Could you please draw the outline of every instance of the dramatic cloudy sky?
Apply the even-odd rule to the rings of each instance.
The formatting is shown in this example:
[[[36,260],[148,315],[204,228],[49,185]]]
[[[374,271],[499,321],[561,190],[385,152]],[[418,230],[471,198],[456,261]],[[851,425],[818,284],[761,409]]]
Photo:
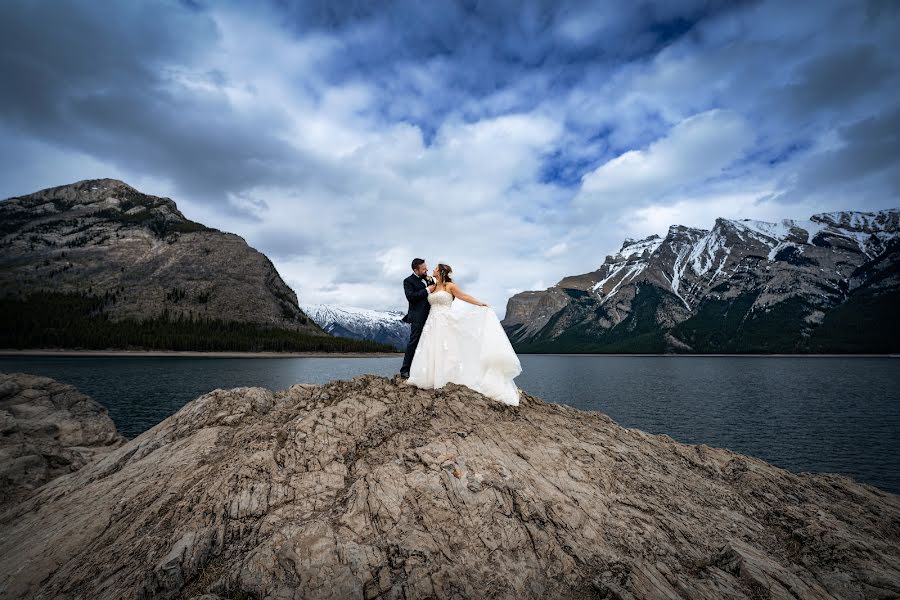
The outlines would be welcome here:
[[[380,308],[402,308],[401,282],[414,255],[451,263],[463,287],[492,304],[501,316],[511,293],[550,286],[565,275],[592,271],[627,238],[665,232],[672,223],[710,228],[716,216],[773,220],[835,210],[873,210],[900,206],[900,2],[890,0],[723,2],[695,0],[562,2],[448,1],[366,2],[260,0],[251,2],[4,0],[0,13],[0,198],[94,177],[117,177],[148,193],[172,197],[188,217],[237,234],[268,255],[302,300]]]

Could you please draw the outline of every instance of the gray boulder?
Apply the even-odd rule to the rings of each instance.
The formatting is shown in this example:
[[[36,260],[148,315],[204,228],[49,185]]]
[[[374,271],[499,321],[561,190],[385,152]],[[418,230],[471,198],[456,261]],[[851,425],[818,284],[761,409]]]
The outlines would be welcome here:
[[[92,460],[110,452],[125,443],[125,438],[118,432],[104,407],[72,386],[44,377],[21,373],[5,374],[0,372],[0,511],[17,502],[42,485],[62,475],[76,471]]]

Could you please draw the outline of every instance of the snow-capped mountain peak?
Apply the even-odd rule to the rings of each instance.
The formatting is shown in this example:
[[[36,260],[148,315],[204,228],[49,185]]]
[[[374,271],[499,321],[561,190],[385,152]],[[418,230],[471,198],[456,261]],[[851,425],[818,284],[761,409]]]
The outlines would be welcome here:
[[[404,313],[397,311],[380,311],[355,307],[320,304],[303,304],[304,310],[310,310],[307,314],[317,322],[332,323],[336,322],[347,323],[351,322],[363,325],[392,322],[401,319]]]
[[[841,211],[837,212],[812,214],[811,220],[845,230],[862,231],[874,233],[894,231],[898,230],[898,220],[900,220],[900,212],[896,209],[888,209],[874,212]]]
[[[635,305],[644,307],[642,315],[655,314],[656,324],[665,331],[708,307],[741,299],[738,313],[769,314],[773,307],[802,314],[802,331],[823,321],[828,310],[844,302],[859,290],[891,285],[891,266],[900,241],[900,208],[867,213],[850,211],[815,214],[808,219],[772,221],[718,218],[710,230],[677,225],[669,227],[665,236],[652,235],[640,240],[626,239],[618,253],[608,255],[597,271],[565,277],[548,290],[520,293],[509,300],[504,324],[517,342],[548,344],[534,347],[553,348],[557,337],[583,340],[577,343],[589,347],[583,335],[587,330],[602,335],[628,321],[629,332],[638,326],[633,319]],[[718,328],[722,315],[702,313]],[[643,298],[656,298],[655,305]],[[858,298],[869,292],[860,290]],[[786,319],[796,318],[792,312]]]
[[[409,326],[401,321],[404,313],[397,311],[381,311],[363,308],[322,304],[303,305],[303,311],[317,324],[329,334],[357,339],[366,339],[391,344],[399,349],[405,348],[409,335]]]

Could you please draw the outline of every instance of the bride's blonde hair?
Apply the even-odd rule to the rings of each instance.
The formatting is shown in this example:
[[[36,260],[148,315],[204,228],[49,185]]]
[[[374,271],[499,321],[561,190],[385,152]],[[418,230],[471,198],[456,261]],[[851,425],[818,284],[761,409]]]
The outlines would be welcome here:
[[[442,263],[437,264],[438,273],[439,277],[442,284],[448,283],[452,282],[452,278],[450,277],[450,273],[452,273],[452,269],[449,265]]]

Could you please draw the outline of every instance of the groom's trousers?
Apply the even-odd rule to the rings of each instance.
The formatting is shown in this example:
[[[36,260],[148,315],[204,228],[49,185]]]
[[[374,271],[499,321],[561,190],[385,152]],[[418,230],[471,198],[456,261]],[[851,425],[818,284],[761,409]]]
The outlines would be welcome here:
[[[403,362],[400,372],[403,374],[409,374],[414,355],[424,326],[424,322],[420,323],[414,323],[411,324],[409,343],[407,345]]]

